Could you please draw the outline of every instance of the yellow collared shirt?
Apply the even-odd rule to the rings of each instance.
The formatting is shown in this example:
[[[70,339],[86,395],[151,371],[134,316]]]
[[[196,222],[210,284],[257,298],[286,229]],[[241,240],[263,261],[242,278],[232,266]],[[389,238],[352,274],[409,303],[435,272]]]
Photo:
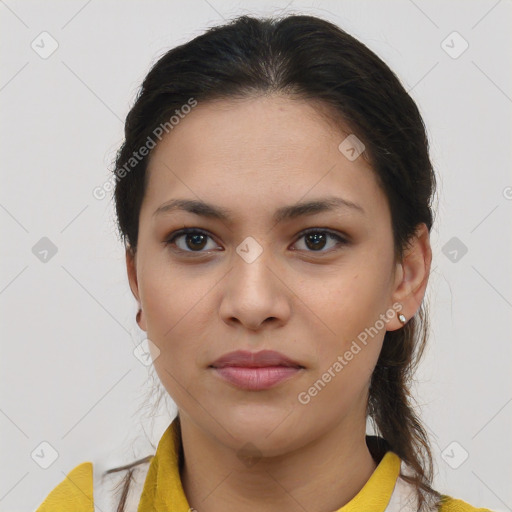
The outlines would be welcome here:
[[[134,474],[125,508],[125,512],[133,512],[137,505],[137,512],[189,512],[194,510],[189,505],[182,486],[179,469],[179,456],[180,438],[178,420],[174,419],[161,438],[155,455]],[[406,466],[394,452],[387,450],[370,478],[355,497],[335,512],[416,512],[414,507],[415,499],[414,488],[398,477],[401,469]],[[119,495],[114,493],[114,486],[106,483],[94,470],[92,462],[85,462],[78,465],[68,473],[65,479],[54,488],[35,512],[96,512],[95,508],[103,512],[114,512]],[[443,496],[443,502],[438,512],[493,512],[484,508],[476,508],[461,500]],[[123,477],[114,473],[118,481]]]

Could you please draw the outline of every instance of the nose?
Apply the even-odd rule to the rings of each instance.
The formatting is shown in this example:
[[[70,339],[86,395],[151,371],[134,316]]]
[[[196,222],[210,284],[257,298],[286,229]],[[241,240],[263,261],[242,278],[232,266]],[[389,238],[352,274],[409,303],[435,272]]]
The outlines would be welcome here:
[[[285,325],[291,316],[291,291],[284,281],[285,277],[272,259],[270,250],[266,249],[253,261],[245,259],[237,254],[234,255],[233,267],[225,278],[222,300],[220,306],[220,315],[224,322],[232,326],[238,324],[249,330],[258,331],[265,325],[271,325],[275,328]]]

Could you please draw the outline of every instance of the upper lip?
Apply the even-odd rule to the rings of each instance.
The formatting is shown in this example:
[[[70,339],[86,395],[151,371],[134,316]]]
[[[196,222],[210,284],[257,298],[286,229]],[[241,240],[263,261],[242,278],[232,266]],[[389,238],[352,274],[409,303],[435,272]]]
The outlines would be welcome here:
[[[261,367],[281,366],[303,368],[299,363],[278,352],[270,350],[264,350],[257,352],[243,351],[242,350],[231,352],[226,354],[214,361],[210,366],[216,368],[222,368],[227,366],[250,367],[256,368]]]

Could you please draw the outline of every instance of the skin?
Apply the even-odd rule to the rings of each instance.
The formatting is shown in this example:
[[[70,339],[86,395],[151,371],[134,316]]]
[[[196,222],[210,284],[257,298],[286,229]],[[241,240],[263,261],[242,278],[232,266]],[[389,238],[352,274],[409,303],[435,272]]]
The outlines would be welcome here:
[[[199,104],[154,148],[148,167],[149,181],[140,212],[137,253],[126,253],[129,283],[142,311],[138,324],[160,351],[153,363],[162,383],[178,407],[181,420],[185,462],[181,480],[190,505],[201,512],[224,511],[274,511],[311,510],[331,512],[345,505],[360,491],[377,466],[366,446],[366,406],[371,375],[378,359],[385,333],[402,327],[395,313],[345,367],[307,404],[299,403],[298,394],[308,390],[351,345],[360,333],[398,302],[408,320],[418,311],[424,296],[432,259],[427,227],[422,223],[401,263],[394,260],[391,218],[386,196],[377,184],[373,171],[362,155],[352,162],[337,148],[346,135],[334,127],[313,103],[275,95],[250,99]],[[244,391],[223,381],[208,365],[223,354],[239,349],[257,352],[264,349],[279,351],[305,367],[293,377],[265,391]],[[365,213],[343,208],[274,223],[271,216],[277,208],[335,194],[360,205]],[[233,210],[233,219],[229,222],[206,218],[184,211],[153,215],[158,206],[173,198],[198,199]],[[344,245],[329,237],[317,248],[298,233],[307,228],[329,229],[348,240]],[[166,246],[170,234],[186,226],[201,229],[211,236],[201,245],[183,236]],[[235,251],[246,237],[253,237],[263,249],[261,255],[249,264]],[[255,458],[242,461],[239,455],[247,450],[249,442]]]

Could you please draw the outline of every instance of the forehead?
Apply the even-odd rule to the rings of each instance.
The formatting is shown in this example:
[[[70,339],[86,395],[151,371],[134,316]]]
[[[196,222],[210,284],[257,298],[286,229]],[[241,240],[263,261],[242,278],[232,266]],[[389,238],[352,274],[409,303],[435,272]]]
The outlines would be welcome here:
[[[372,169],[362,155],[351,162],[339,149],[339,145],[349,134],[327,118],[320,104],[281,96],[267,96],[241,100],[220,100],[198,105],[165,135],[152,152],[148,166],[149,179],[142,209],[152,208],[151,213],[163,203],[173,198],[186,198],[224,205],[232,211],[245,215],[251,206],[257,206],[259,211],[267,207],[273,211],[280,206],[312,198],[337,195],[348,201],[359,204],[371,215],[386,207],[385,197],[378,186]]]
[[[186,158],[187,162],[216,162],[225,160],[228,155],[235,163],[244,163],[244,170],[250,162],[255,164],[303,157],[308,153],[324,150],[329,146],[337,146],[345,135],[332,123],[328,123],[320,104],[278,95],[272,95],[247,99],[225,100],[217,100],[198,105],[188,115],[184,116],[153,152],[152,159],[179,148],[182,150],[180,155],[173,155],[181,161]]]

